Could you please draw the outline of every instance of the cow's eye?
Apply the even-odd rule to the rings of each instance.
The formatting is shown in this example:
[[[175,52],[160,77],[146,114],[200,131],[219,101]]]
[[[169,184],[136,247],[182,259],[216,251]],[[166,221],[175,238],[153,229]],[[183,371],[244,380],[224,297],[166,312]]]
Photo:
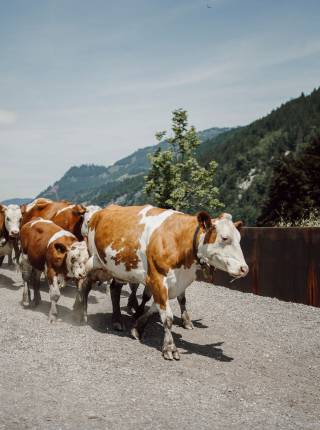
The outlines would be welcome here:
[[[8,216],[6,219],[9,223],[10,219]]]

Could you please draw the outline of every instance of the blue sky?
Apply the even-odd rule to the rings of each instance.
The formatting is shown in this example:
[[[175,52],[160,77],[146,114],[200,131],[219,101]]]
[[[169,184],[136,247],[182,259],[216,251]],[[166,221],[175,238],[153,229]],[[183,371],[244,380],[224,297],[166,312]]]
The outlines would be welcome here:
[[[199,130],[215,126],[244,125],[263,115],[287,100],[320,85],[320,2],[316,0],[270,0],[266,2],[259,0],[54,0],[2,0],[0,18],[0,151],[0,200],[11,197],[31,197],[62,176],[71,165],[85,163],[110,164],[138,148],[155,143],[154,133],[169,127],[172,110],[182,107],[188,110],[191,123]]]

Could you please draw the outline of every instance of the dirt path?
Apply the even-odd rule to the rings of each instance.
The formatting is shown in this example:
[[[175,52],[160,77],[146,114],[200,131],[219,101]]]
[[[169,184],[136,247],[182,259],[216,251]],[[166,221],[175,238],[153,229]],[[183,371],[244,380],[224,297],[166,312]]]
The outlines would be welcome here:
[[[131,339],[127,331],[121,334],[109,330],[111,313],[110,297],[98,290],[91,293],[89,309],[89,325],[78,326],[72,322],[71,311],[75,290],[69,286],[60,301],[59,311],[62,322],[50,326],[47,320],[49,306],[46,288],[42,293],[43,302],[37,310],[23,309],[19,303],[22,292],[14,283],[15,275],[11,270],[0,269],[0,429],[154,429],[304,429],[320,430],[320,309],[278,301],[195,282],[187,291],[190,311],[196,327],[192,332],[178,326],[180,319],[176,318],[173,330],[176,342],[181,354],[181,362],[168,362],[162,359],[160,349],[162,330],[157,318],[147,327],[144,344]],[[131,318],[125,315],[125,324],[130,328]],[[125,290],[121,301],[125,307],[127,296]],[[174,315],[179,315],[177,306],[173,301]]]

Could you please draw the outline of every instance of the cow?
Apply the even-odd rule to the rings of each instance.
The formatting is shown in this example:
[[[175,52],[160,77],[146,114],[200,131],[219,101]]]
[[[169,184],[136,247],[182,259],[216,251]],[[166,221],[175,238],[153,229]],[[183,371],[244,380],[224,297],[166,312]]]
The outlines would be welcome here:
[[[84,214],[83,221],[81,229],[81,233],[85,241],[87,241],[88,232],[88,228],[89,222],[94,213],[102,209],[100,206],[94,205],[90,205],[86,207],[86,213]],[[130,313],[134,311],[138,311],[138,303],[137,299],[136,294],[139,284],[130,283],[129,286],[131,290],[131,293],[128,299],[127,308]],[[114,317],[113,325],[114,329],[122,331],[122,325],[120,321],[120,314]],[[117,288],[122,288],[123,284],[117,283]],[[111,283],[111,288],[113,288],[115,284],[115,281]],[[116,305],[120,313],[120,304]],[[120,299],[120,295],[121,289],[118,294],[119,294],[119,301]]]
[[[40,217],[44,219],[52,220],[56,224],[64,229],[69,231],[75,235],[79,241],[84,240],[81,231],[83,221],[83,217],[86,212],[86,208],[80,204],[74,204],[68,201],[52,201],[48,199],[40,198],[29,204],[24,206],[23,210],[22,225],[35,218]]]
[[[81,282],[85,275],[85,265],[89,257],[87,247],[85,241],[79,242],[74,235],[58,226],[50,220],[46,220],[41,218],[36,218],[23,225],[21,229],[21,246],[22,252],[20,258],[20,265],[24,284],[22,302],[23,306],[27,306],[31,305],[30,288],[31,283],[34,290],[33,306],[37,306],[41,300],[39,288],[40,284],[40,274],[44,271],[48,281],[51,304],[49,315],[49,321],[54,322],[57,317],[57,309],[56,305],[60,296],[60,288],[64,286],[65,278],[71,278]]]
[[[20,207],[17,205],[11,204],[6,206],[4,205],[0,205],[0,267],[2,263],[5,256],[8,255],[9,262],[12,261],[12,252],[14,248],[15,254],[15,258],[17,262],[19,255],[18,239],[19,237],[21,219],[22,215]]]
[[[82,226],[81,227],[81,233],[84,239],[87,240],[88,232],[88,224],[93,214],[98,211],[102,209],[100,206],[94,205],[88,205],[90,206],[86,206],[86,212],[84,213]]]
[[[76,298],[74,309],[80,320],[87,320],[87,298],[96,274],[104,273],[106,279],[113,278],[122,282],[142,283],[147,286],[153,298],[152,306],[137,319],[131,333],[134,338],[141,339],[144,328],[150,316],[158,310],[164,329],[164,340],[162,350],[163,358],[170,360],[179,360],[180,356],[173,339],[171,332],[173,316],[168,299],[178,298],[182,315],[186,311],[184,297],[185,290],[196,278],[196,273],[200,263],[226,271],[234,278],[243,277],[249,272],[240,245],[240,233],[241,221],[233,223],[231,214],[223,214],[218,218],[212,220],[207,212],[200,212],[196,217],[169,209],[160,209],[149,205],[126,207],[112,205],[94,214],[89,223],[88,245],[90,256],[87,265],[88,275]],[[117,302],[116,288],[111,289],[112,302]]]

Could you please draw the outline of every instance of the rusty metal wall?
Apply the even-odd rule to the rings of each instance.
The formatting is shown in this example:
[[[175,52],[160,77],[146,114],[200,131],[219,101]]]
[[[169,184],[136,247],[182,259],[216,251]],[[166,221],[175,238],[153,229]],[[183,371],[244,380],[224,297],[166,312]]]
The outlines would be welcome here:
[[[249,266],[250,271],[247,277],[230,283],[230,277],[219,271],[213,272],[213,282],[218,285],[223,285],[230,288],[289,301],[320,307],[320,228],[262,228],[243,228],[241,244],[245,258]]]

